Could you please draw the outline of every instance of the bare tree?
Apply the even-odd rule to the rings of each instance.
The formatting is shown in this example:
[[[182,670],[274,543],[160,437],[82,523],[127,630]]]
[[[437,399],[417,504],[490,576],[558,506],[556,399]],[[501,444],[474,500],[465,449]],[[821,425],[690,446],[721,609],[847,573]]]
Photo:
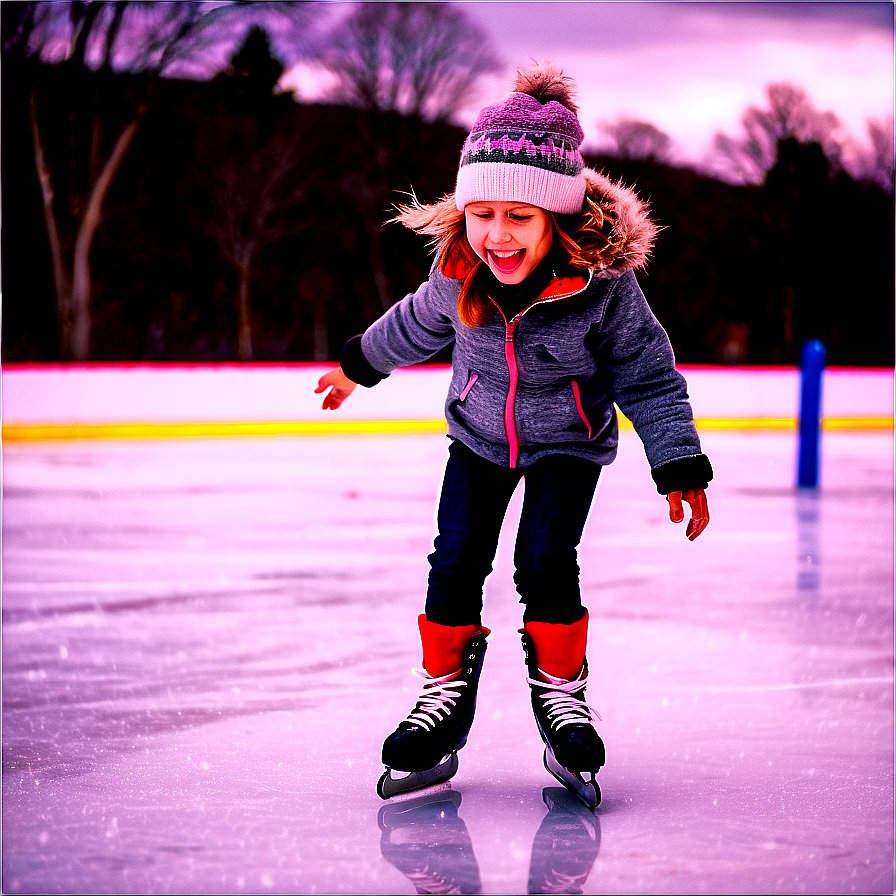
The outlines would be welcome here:
[[[320,58],[324,67],[336,77],[338,83],[334,98],[363,109],[384,112],[392,111],[433,121],[446,121],[469,100],[479,76],[499,70],[496,53],[483,29],[473,23],[459,5],[434,2],[387,2],[383,3],[360,3],[334,32]]]
[[[232,153],[218,156],[203,167],[207,176],[210,213],[203,223],[203,228],[215,241],[222,256],[236,273],[237,283],[238,359],[244,362],[253,359],[253,333],[251,295],[259,257],[265,249],[308,228],[311,223],[308,198],[311,187],[318,175],[309,161],[300,157],[304,135],[290,119],[281,123],[269,141],[252,149],[245,155]]]
[[[66,73],[54,86],[54,92],[63,94],[63,113],[68,121],[69,154],[49,154],[44,135],[49,128],[35,78],[31,94],[31,132],[52,261],[61,355],[68,360],[83,360],[89,357],[93,279],[90,258],[95,235],[104,218],[105,201],[151,102],[153,80],[187,66],[209,74],[223,49],[234,44],[259,16],[266,14],[290,18],[293,28],[306,17],[308,4],[289,2],[202,2],[198,0],[173,0],[169,2],[75,0],[63,3],[28,3],[20,15],[18,28],[4,42],[4,51],[13,46]],[[112,119],[101,107],[103,78],[114,71],[142,74],[144,88],[114,133],[105,133]],[[47,97],[46,107],[58,106],[59,96]]]
[[[273,92],[285,68],[280,59],[273,55],[266,30],[254,25],[237,51],[230,58],[225,77],[238,83],[237,89],[246,102],[239,103],[244,114],[236,113],[236,125],[229,116],[217,120],[226,129],[200,144],[197,173],[208,201],[207,215],[200,216],[200,227],[216,242],[220,255],[236,274],[237,356],[242,362],[254,359],[252,293],[261,265],[259,259],[266,249],[307,229],[313,222],[311,193],[323,173],[320,158],[314,153],[305,122],[297,117],[295,106],[286,113]]]
[[[2,50],[6,58],[18,57],[23,58],[30,54],[31,50],[30,46],[36,26],[35,18],[37,13],[36,4],[32,2],[0,5],[0,20],[2,20]]]
[[[840,122],[834,113],[816,111],[806,91],[785,81],[767,85],[768,108],[749,107],[742,116],[743,135],[737,138],[717,132],[714,139],[714,151],[728,171],[747,183],[760,183],[775,164],[779,142],[791,138],[803,144],[816,143],[820,145],[825,156],[835,169],[841,166],[842,142]]]
[[[870,149],[866,151],[859,151],[854,169],[857,179],[878,186],[891,196],[894,192],[894,178],[896,178],[896,167],[894,163],[894,119],[892,115],[882,120],[869,119],[867,125]]]
[[[337,79],[331,98],[370,113],[396,113],[405,118],[407,127],[361,115],[357,142],[365,148],[356,169],[342,177],[341,187],[358,211],[369,240],[369,257],[374,287],[384,311],[395,301],[383,261],[382,224],[393,197],[395,174],[414,141],[413,119],[445,123],[470,100],[481,76],[500,70],[500,62],[487,34],[466,15],[461,4],[430,2],[358,3],[331,33],[317,61]]]
[[[663,162],[668,160],[672,144],[671,137],[652,124],[638,120],[622,117],[613,122],[605,121],[599,122],[599,127],[610,140],[612,147],[609,152],[616,157],[628,161],[644,161]]]

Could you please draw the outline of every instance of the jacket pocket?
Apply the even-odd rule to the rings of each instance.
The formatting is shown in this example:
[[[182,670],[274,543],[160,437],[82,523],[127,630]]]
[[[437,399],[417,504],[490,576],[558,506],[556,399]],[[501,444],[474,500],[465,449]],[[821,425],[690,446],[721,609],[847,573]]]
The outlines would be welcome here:
[[[582,402],[579,384],[576,380],[572,380],[570,384],[578,414],[580,418],[586,427],[587,431],[587,437],[590,441],[593,435],[593,431],[592,426],[585,412]]]

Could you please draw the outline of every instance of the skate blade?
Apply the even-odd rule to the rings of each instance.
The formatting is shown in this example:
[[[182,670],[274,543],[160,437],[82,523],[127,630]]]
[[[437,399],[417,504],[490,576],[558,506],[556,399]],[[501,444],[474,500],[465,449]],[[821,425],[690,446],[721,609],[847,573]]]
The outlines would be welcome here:
[[[444,757],[439,764],[430,769],[412,772],[403,772],[388,768],[379,780],[377,788],[378,795],[383,799],[394,799],[403,794],[409,793],[416,797],[425,788],[430,792],[435,792],[435,787],[440,784],[444,785],[456,774],[459,765],[456,751]],[[442,789],[449,789],[449,784]]]
[[[545,768],[589,809],[594,810],[601,803],[601,793],[599,785],[592,774],[590,782],[586,781],[579,775],[568,770],[559,764],[551,751],[546,749],[544,756],[544,762]]]
[[[397,792],[391,796],[385,798],[388,804],[407,803],[412,802],[418,799],[425,801],[428,797],[447,791],[454,792],[450,781],[446,781],[435,784],[421,787],[408,791],[401,791]]]

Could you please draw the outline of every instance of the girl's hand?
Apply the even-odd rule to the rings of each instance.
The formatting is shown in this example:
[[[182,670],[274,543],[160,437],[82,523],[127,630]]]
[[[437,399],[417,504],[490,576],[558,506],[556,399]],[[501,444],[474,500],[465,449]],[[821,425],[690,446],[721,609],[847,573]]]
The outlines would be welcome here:
[[[687,538],[692,541],[697,538],[709,523],[710,518],[707,501],[704,489],[693,489],[682,492],[678,491],[672,492],[667,495],[667,500],[669,504],[669,517],[672,522],[679,523],[684,520],[683,500],[689,504],[691,511],[691,516],[686,531]]]
[[[337,409],[350,395],[355,388],[357,384],[347,378],[340,367],[328,372],[321,377],[314,393],[321,393],[331,389],[325,397],[322,405],[322,409]]]

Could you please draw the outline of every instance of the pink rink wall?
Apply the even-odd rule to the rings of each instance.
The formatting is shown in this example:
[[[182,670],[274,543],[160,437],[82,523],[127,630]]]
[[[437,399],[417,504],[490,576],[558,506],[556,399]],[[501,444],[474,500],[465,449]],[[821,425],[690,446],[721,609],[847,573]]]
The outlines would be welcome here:
[[[85,365],[8,365],[1,370],[3,440],[149,435],[154,426],[158,435],[253,434],[345,430],[435,429],[443,425],[443,404],[451,371],[445,365],[400,369],[375,389],[359,388],[338,412],[321,411],[321,397],[313,392],[318,379],[331,365],[307,364],[197,365],[89,364]],[[698,423],[707,428],[787,428],[795,426],[799,411],[800,375],[798,368],[727,368],[682,366]],[[822,399],[824,426],[836,428],[893,428],[894,376],[893,369],[831,368],[824,372]]]

